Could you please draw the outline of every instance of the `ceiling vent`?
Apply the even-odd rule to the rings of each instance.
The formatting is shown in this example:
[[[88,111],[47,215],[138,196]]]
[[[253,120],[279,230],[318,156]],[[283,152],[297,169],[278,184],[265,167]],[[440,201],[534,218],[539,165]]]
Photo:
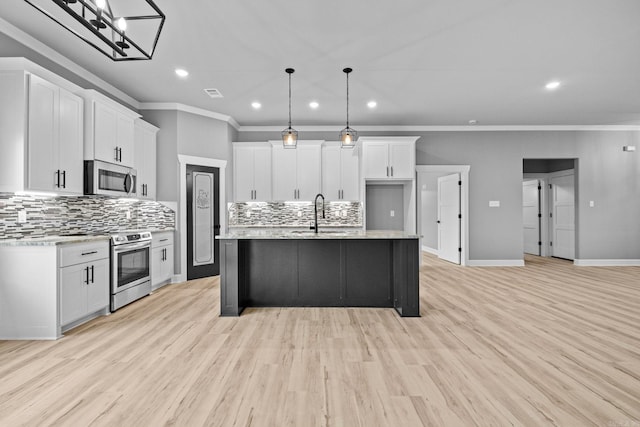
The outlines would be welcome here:
[[[223,96],[219,90],[214,88],[207,88],[209,89],[204,89],[204,92],[209,96],[212,98],[222,98]]]

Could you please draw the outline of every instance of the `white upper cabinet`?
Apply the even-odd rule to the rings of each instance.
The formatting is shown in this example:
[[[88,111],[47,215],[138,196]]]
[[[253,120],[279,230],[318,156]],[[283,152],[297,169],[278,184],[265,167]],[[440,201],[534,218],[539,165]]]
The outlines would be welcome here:
[[[418,137],[361,137],[358,142],[362,142],[363,173],[364,179],[401,179],[405,180],[414,178],[415,172],[415,142]]]
[[[301,200],[312,201],[316,195],[321,192],[322,184],[321,178],[322,174],[321,167],[321,149],[322,141],[311,141],[299,142],[296,149],[283,149],[281,141],[272,141],[272,155],[273,201],[286,201]]]
[[[156,141],[158,128],[137,118],[135,122],[134,145],[134,150],[135,168],[137,173],[136,180],[136,190],[138,198],[152,200],[156,200]]]
[[[93,90],[85,90],[85,97],[85,160],[98,160],[130,167],[134,167],[135,163],[134,154],[134,148],[135,120],[141,116],[107,97]]]
[[[326,143],[322,148],[322,193],[328,201],[342,200],[355,201],[359,200],[360,196],[359,185],[359,148],[355,147],[350,149],[342,149],[338,143]]]
[[[245,143],[233,143],[233,150],[234,190],[234,199],[236,202],[257,201],[270,201],[272,196],[271,189],[272,168],[271,167],[271,146],[264,143],[259,144]]]
[[[84,102],[82,98],[61,88],[59,101],[60,111],[59,131],[58,162],[62,175],[61,180],[62,190],[58,191],[83,194],[83,169],[84,107]]]
[[[56,85],[35,75],[22,71],[2,71],[0,75],[0,89],[3,95],[0,99],[0,123],[2,130],[0,138],[3,151],[0,162],[0,191],[49,191],[67,194],[83,194],[83,182],[83,99]]]

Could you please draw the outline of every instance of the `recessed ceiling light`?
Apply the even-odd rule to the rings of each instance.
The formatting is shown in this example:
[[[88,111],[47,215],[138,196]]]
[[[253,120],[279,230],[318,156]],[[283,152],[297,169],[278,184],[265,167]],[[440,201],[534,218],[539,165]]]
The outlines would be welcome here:
[[[560,82],[558,81],[551,81],[545,85],[545,88],[549,90],[553,90],[557,89],[560,85]]]
[[[372,109],[376,107],[377,106],[377,102],[372,100],[367,103],[368,108]]]
[[[261,107],[261,103],[256,101],[257,102],[252,102],[251,105],[254,109],[260,109]]]
[[[175,71],[176,75],[182,78],[188,77],[189,73],[187,70],[179,68],[178,67]]]
[[[309,103],[309,107],[313,109],[317,109],[319,107],[319,103],[315,101],[313,101]]]

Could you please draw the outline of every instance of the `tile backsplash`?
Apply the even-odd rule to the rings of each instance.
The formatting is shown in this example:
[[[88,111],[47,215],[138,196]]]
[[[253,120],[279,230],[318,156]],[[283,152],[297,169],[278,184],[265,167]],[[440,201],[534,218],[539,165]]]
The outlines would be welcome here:
[[[229,227],[307,227],[314,222],[314,207],[312,202],[247,202],[245,203],[230,203],[228,210],[228,219]],[[325,207],[325,219],[322,220],[320,210],[318,216],[319,226],[343,227],[362,227],[362,206],[360,202],[340,202],[326,202]]]
[[[51,196],[17,195],[10,193],[0,193],[0,239],[14,239],[80,232],[95,233],[105,233],[122,230],[145,229],[156,230],[171,229],[175,227],[175,212],[158,202],[119,199],[102,196]],[[26,212],[26,222],[19,222],[19,211]]]

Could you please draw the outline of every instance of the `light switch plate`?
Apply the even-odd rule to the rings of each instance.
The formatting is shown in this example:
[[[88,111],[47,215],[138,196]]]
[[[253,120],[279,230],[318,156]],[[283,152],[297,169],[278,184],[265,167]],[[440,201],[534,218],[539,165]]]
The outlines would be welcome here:
[[[390,216],[393,217],[395,216],[395,211],[393,210],[390,211]]]
[[[489,207],[500,207],[500,201],[489,201]]]
[[[27,222],[27,213],[25,210],[21,210],[19,211],[18,212],[18,223],[23,223]]]
[[[595,206],[595,202],[592,200],[590,201],[589,202],[589,207],[593,207]]]

